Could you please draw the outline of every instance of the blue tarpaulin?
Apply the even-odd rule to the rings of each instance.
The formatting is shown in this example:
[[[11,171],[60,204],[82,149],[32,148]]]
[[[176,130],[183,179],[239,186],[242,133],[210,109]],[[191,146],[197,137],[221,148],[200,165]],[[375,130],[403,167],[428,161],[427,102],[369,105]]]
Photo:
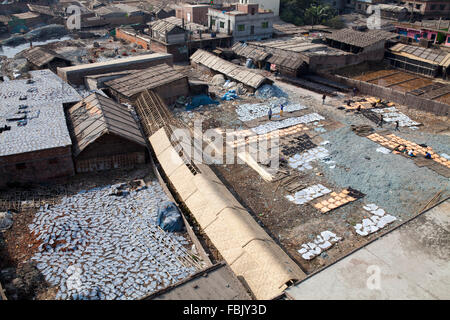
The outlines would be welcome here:
[[[167,201],[161,204],[158,210],[157,225],[161,227],[164,231],[173,232],[177,232],[182,231],[184,226],[182,217],[176,206],[173,202]]]
[[[228,101],[233,100],[239,98],[239,96],[237,95],[235,90],[233,89],[230,90],[229,89],[221,99],[223,100],[227,100]]]
[[[186,106],[186,110],[191,110],[203,105],[215,104],[219,104],[219,102],[214,100],[207,95],[206,94],[203,94],[199,95],[192,97],[191,102]]]

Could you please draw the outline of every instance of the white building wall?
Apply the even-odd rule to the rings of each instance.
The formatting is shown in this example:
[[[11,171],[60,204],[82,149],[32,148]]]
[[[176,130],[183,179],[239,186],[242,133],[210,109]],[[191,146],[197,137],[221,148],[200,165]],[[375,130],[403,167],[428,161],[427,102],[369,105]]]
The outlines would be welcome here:
[[[280,0],[239,0],[239,3],[244,4],[259,4],[259,7],[266,10],[271,10],[273,11],[275,16],[279,16]]]
[[[271,38],[273,33],[273,24],[274,14],[270,13],[250,15],[228,15],[216,10],[210,9],[208,12],[208,26],[214,31],[220,33],[227,33],[228,29],[228,19],[230,22],[230,30],[233,36],[233,41],[242,41],[261,40]],[[215,20],[215,25],[211,27],[211,18]],[[240,30],[239,25],[244,25],[244,30]],[[267,23],[267,28],[263,28],[263,23]],[[252,32],[252,25],[253,27],[253,35]]]

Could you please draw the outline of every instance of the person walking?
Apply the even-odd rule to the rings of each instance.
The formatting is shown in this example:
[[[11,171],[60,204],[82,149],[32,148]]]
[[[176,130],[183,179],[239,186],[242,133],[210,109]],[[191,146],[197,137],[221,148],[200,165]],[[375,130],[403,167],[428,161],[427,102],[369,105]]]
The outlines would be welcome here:
[[[283,115],[283,112],[284,106],[282,103],[280,106],[280,117],[284,116]]]
[[[325,93],[324,95],[323,93],[322,100],[322,105],[324,105],[326,97]]]
[[[378,124],[379,125],[377,126],[382,128],[383,122],[383,115],[381,115],[380,118],[380,120]]]
[[[272,110],[273,109],[269,108],[268,115],[269,122],[271,120],[272,116]]]
[[[395,129],[395,131],[399,131],[399,121],[397,119],[396,123],[394,131]]]

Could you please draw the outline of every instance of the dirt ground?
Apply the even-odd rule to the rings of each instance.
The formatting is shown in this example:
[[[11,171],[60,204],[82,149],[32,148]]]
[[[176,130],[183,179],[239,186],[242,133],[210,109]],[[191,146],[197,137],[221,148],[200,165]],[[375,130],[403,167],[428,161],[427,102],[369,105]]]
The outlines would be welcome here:
[[[397,215],[398,220],[378,232],[362,237],[356,234],[353,227],[363,219],[368,217],[368,212],[362,210],[362,205],[372,201],[363,198],[333,210],[327,214],[323,214],[310,204],[297,205],[284,198],[289,193],[279,181],[269,182],[262,179],[259,174],[247,165],[234,164],[232,165],[215,165],[214,170],[229,189],[271,236],[299,265],[308,274],[315,272],[339,259],[403,222],[412,215],[416,215],[420,204],[429,200],[428,195],[417,194],[418,201],[409,207],[409,216]],[[329,134],[339,129],[349,128],[351,124],[377,126],[362,115],[337,109],[347,99],[353,99],[350,95],[340,93],[337,97],[327,99],[323,106],[320,94],[277,81],[275,84],[290,94],[290,101],[304,103],[309,108],[296,113],[304,114],[317,112],[325,117],[324,127]],[[264,118],[244,123],[238,120],[234,110],[239,104],[263,102],[253,96],[243,95],[239,100],[225,103],[215,106],[205,106],[190,112],[179,109],[175,114],[191,127],[194,119],[202,120],[210,126],[226,128],[247,128],[266,122]],[[448,133],[450,123],[448,117],[439,117],[403,106],[395,105],[397,109],[423,125],[416,131],[404,128],[400,130],[414,139],[423,134],[432,137],[437,141]],[[282,167],[282,170],[287,171],[305,187],[319,183],[337,192],[352,185],[337,184],[321,163],[313,163],[313,170],[301,172],[288,167]],[[331,248],[317,257],[309,261],[304,260],[298,252],[303,243],[311,242],[321,231],[329,230],[344,238]],[[317,144],[325,139],[310,125],[310,130],[305,131],[313,140]],[[337,160],[336,169],[352,174],[353,169],[351,164],[341,164]],[[197,71],[184,65],[183,69],[186,74],[195,75]],[[205,81],[209,81],[209,76],[202,74],[197,76]],[[282,145],[296,136],[290,136],[280,141]],[[223,93],[223,88],[213,87],[214,92]],[[386,125],[387,130],[393,130],[393,125]],[[414,189],[404,191],[414,195]],[[366,139],[355,135],[360,142]],[[397,199],[393,201],[407,201],[404,199]],[[376,162],[370,165],[377,167]],[[377,204],[385,208],[383,203]]]

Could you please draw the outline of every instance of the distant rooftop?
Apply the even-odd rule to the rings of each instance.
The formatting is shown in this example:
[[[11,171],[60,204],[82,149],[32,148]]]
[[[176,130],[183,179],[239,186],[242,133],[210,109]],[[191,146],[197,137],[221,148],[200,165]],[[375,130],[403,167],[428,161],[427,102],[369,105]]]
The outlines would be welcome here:
[[[59,68],[57,69],[64,71],[68,73],[74,71],[86,69],[93,69],[100,68],[111,65],[115,65],[119,64],[124,65],[131,64],[135,62],[146,61],[157,60],[162,58],[166,58],[172,55],[163,53],[152,53],[150,54],[140,55],[131,57],[116,59],[109,60],[109,61],[84,64],[69,67]]]
[[[299,35],[294,37],[286,38],[280,38],[262,41],[253,41],[248,43],[262,47],[267,47],[300,53],[306,56],[317,55],[347,55],[350,53],[330,47],[325,44],[321,43],[314,43],[311,38]]]
[[[158,20],[148,23],[154,30],[157,30],[161,32],[169,32],[175,28],[177,27],[182,28],[183,23],[182,19],[172,16],[170,17]],[[197,30],[201,30],[205,31],[209,28],[200,24],[185,21],[184,25],[184,29],[187,30],[193,31]]]
[[[450,64],[450,54],[444,51],[430,48],[426,48],[399,43],[389,48],[390,51],[410,58],[419,60],[430,63],[430,64],[439,65],[446,67]]]
[[[365,48],[385,40],[397,37],[397,34],[382,30],[371,30],[364,32],[358,31],[351,29],[341,29],[326,35],[326,38],[331,40],[358,47]]]
[[[35,65],[39,67],[41,67],[55,59],[59,59],[70,62],[71,61],[62,56],[52,50],[48,49],[44,47],[34,47],[29,49],[28,49],[23,52],[23,56],[30,62]]]
[[[127,97],[130,97],[147,89],[152,89],[187,77],[168,65],[164,63],[146,69],[140,70],[132,74],[106,82],[105,85]]]
[[[0,133],[0,156],[5,156],[72,145],[67,127],[62,103],[77,102],[82,99],[78,92],[49,70],[30,71],[32,83],[27,83],[27,79],[7,81],[0,83],[0,98],[2,102],[0,106],[0,127],[10,126],[11,129]]]
[[[29,12],[13,14],[12,16],[13,16],[19,19],[27,19],[36,18],[40,16],[40,14],[28,11]]]

